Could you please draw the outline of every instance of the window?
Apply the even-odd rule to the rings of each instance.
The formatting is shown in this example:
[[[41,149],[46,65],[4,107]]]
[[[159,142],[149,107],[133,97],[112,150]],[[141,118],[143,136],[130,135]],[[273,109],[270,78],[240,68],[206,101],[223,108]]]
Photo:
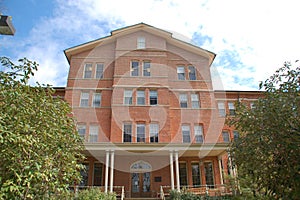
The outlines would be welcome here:
[[[193,186],[197,186],[201,185],[201,182],[200,169],[199,163],[191,163],[192,172],[192,176]]]
[[[93,107],[100,107],[101,105],[101,93],[94,93],[93,96]]]
[[[225,117],[226,113],[225,110],[225,106],[224,102],[218,102],[218,106],[219,116]]]
[[[102,79],[103,77],[103,72],[104,64],[102,63],[97,63],[96,66],[96,78],[98,79]]]
[[[178,69],[177,70],[178,80],[185,80],[185,71],[184,66],[180,66],[176,68]]]
[[[137,61],[132,61],[131,64],[131,76],[138,76],[139,74],[139,62]]]
[[[230,102],[228,103],[229,113],[232,117],[233,116],[235,115],[235,107],[233,102]]]
[[[89,99],[89,93],[87,92],[82,92],[81,94],[80,103],[80,107],[88,107]]]
[[[213,167],[213,163],[211,162],[204,162],[204,169],[205,175],[206,185],[210,188],[214,188],[214,180]]]
[[[132,105],[132,90],[125,90],[124,93],[124,104],[127,105]]]
[[[88,186],[88,177],[89,167],[89,163],[85,163],[81,165],[83,165],[83,166],[80,170],[81,180],[79,184],[79,186]]]
[[[187,101],[188,102],[187,98],[187,94],[181,94],[179,95],[180,103],[180,107],[183,108],[187,108],[187,103],[188,105]]]
[[[78,125],[77,128],[78,128],[78,132],[79,136],[83,139],[83,142],[85,140],[86,128],[86,126],[84,125]]]
[[[151,65],[150,61],[144,61],[143,64],[143,76],[150,76],[151,75],[150,71],[150,67]]]
[[[130,123],[125,123],[123,126],[123,142],[131,142],[132,140],[132,124]]]
[[[183,125],[181,126],[182,132],[183,143],[189,143],[191,142],[190,135],[190,126],[186,125]]]
[[[101,185],[102,181],[102,164],[100,163],[94,163],[94,167],[93,178],[93,186],[101,186],[102,184]]]
[[[84,78],[92,78],[92,63],[86,63],[84,69]]]
[[[194,66],[190,66],[188,67],[189,71],[189,80],[196,80],[196,71]]]
[[[229,132],[227,131],[222,131],[222,135],[224,143],[225,142],[229,142],[230,140],[229,136]]]
[[[235,130],[233,132],[234,140],[237,140],[239,137],[239,132]]]
[[[199,98],[198,94],[191,94],[191,98],[192,108],[199,108],[200,107]]]
[[[187,167],[185,162],[180,162],[179,165],[179,171],[180,185],[186,186],[188,185],[187,174]]]
[[[159,125],[156,123],[151,123],[150,126],[150,142],[153,143],[158,143],[158,137],[159,129]]]
[[[137,105],[145,105],[145,91],[143,90],[137,90]]]
[[[158,103],[158,96],[157,91],[153,90],[150,90],[150,96],[149,94],[150,101],[150,105],[157,105]]]
[[[137,124],[137,142],[145,142],[145,124]]]
[[[250,108],[253,109],[255,108],[255,103],[254,102],[250,102]]]
[[[144,49],[145,47],[145,38],[143,37],[138,37],[137,40],[137,49]]]
[[[195,125],[194,127],[195,141],[197,143],[203,143],[203,127],[200,125]]]
[[[89,142],[97,142],[98,140],[98,126],[90,126],[89,131]]]

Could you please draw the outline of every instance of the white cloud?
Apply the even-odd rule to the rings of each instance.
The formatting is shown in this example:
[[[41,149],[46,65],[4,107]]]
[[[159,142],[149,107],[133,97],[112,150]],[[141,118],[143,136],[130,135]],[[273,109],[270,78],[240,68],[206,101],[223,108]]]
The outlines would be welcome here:
[[[176,0],[150,1],[130,0],[126,1],[120,0],[112,0],[108,1],[102,0],[71,0],[61,1],[57,0],[54,12],[51,18],[42,19],[32,31],[30,37],[20,44],[21,50],[19,55],[24,56],[24,52],[38,61],[41,66],[37,79],[61,86],[65,84],[68,67],[66,60],[63,54],[64,49],[108,35],[110,30],[142,22],[167,30],[173,30],[191,39],[195,33],[212,39],[205,42],[202,47],[217,54],[216,60],[213,66],[213,70],[218,69],[225,89],[246,90],[257,89],[258,82],[267,78],[285,61],[299,59],[299,40],[300,31],[297,27],[298,11],[296,2],[292,0],[280,0],[276,1],[266,0],[262,1],[254,0],[230,0],[224,1],[212,0],[206,1],[190,0],[186,1]],[[225,52],[232,52],[233,58],[225,58]]]

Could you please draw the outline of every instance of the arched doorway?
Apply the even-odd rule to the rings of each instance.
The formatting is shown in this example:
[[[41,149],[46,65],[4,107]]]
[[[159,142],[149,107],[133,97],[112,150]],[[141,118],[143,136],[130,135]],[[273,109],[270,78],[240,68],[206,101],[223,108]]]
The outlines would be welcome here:
[[[151,172],[152,168],[150,164],[144,161],[140,160],[132,164],[130,168],[131,176],[131,196],[134,197],[150,197],[151,195]]]

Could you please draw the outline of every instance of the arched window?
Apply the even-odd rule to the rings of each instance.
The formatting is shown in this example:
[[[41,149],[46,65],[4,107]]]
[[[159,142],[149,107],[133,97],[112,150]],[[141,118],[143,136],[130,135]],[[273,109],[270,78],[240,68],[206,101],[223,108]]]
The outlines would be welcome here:
[[[151,165],[148,163],[144,161],[140,160],[141,161],[138,161],[132,164],[130,168],[130,171],[133,172],[150,172],[152,169]]]

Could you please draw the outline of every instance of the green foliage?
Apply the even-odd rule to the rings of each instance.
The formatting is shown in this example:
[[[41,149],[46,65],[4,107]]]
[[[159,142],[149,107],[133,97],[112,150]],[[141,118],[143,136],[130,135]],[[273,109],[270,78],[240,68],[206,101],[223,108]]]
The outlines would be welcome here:
[[[169,199],[172,200],[229,200],[234,198],[230,196],[209,196],[205,195],[203,196],[195,194],[192,193],[184,189],[180,190],[182,191],[172,190],[170,191],[170,195]]]
[[[242,103],[237,103],[236,118],[230,119],[229,123],[239,130],[241,134],[240,138],[232,143],[230,152],[238,169],[240,185],[244,193],[252,193],[253,198],[294,199],[300,196],[300,145],[300,71],[300,67],[294,67],[289,63],[285,63],[283,67],[276,71],[274,75],[260,84],[260,88],[265,90],[264,97],[259,99],[255,104],[255,108],[251,109]]]
[[[80,180],[80,175],[79,170],[81,166],[77,161],[83,158],[81,153],[83,146],[80,138],[76,131],[74,120],[71,116],[71,111],[69,105],[61,99],[52,97],[54,91],[50,86],[38,85],[33,87],[28,85],[29,78],[34,75],[34,71],[37,70],[38,64],[25,58],[19,60],[19,65],[16,65],[7,58],[1,57],[0,59],[3,71],[0,72],[0,199],[48,199],[54,196],[68,196],[68,185],[72,185]]]
[[[116,195],[113,193],[105,193],[100,191],[99,189],[95,188],[88,188],[90,189],[81,190],[79,191],[78,196],[76,199],[79,200],[116,200]]]

